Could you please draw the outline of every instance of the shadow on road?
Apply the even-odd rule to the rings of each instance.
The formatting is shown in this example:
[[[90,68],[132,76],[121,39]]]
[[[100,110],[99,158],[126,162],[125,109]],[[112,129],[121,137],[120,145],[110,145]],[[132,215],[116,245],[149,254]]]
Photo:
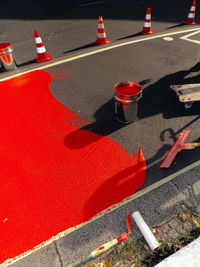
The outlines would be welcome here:
[[[182,23],[179,24],[165,28],[167,29],[180,28],[178,27],[186,26],[186,24]]]
[[[95,43],[92,43],[85,45],[74,49],[63,52],[64,54],[77,51],[84,49],[85,49],[97,46]]]
[[[157,114],[162,114],[165,119],[180,117],[186,116],[199,115],[199,102],[194,103],[191,109],[185,109],[178,99],[174,92],[170,89],[170,85],[176,84],[180,84],[199,83],[200,81],[200,74],[190,77],[186,77],[194,72],[198,72],[200,69],[200,63],[198,63],[189,70],[182,70],[165,76],[159,80],[155,83],[147,87],[143,91],[143,96],[140,102],[138,114],[139,118],[142,119],[153,116]]]
[[[22,64],[17,64],[17,67],[22,67],[34,64],[35,62],[36,64],[36,60],[32,59],[34,60],[31,60],[26,62],[20,63]]]
[[[160,141],[164,144],[160,148],[155,154],[154,156],[149,159],[146,160],[147,170],[147,174],[148,180],[145,181],[145,186],[144,184],[143,188],[152,184],[156,181],[158,181],[174,173],[195,162],[199,160],[200,156],[200,149],[196,148],[191,150],[183,150],[178,153],[177,154],[175,158],[171,164],[169,168],[161,168],[160,170],[159,166],[163,160],[167,153],[171,148],[176,140],[177,140],[178,136],[182,130],[187,129],[191,125],[200,119],[200,116],[198,116],[194,119],[193,119],[188,123],[175,132],[172,128],[168,128],[161,132],[160,135]],[[200,137],[195,140],[191,141],[194,142],[198,142],[200,141]],[[186,144],[187,142],[187,138],[185,142]]]
[[[178,100],[178,98],[175,94],[170,88],[170,85],[175,84],[198,83],[200,80],[200,74],[187,78],[186,76],[194,72],[198,72],[200,69],[200,63],[198,63],[188,70],[184,70],[171,74],[165,76],[155,83],[148,86],[143,90],[143,96],[141,100],[140,99],[138,114],[139,121],[144,119],[158,114],[162,114],[165,119],[177,118],[178,117],[199,115],[199,102],[193,104],[192,108],[188,110],[184,108],[182,104]],[[104,136],[107,136],[116,131],[122,128],[127,126],[129,124],[122,123],[117,120],[115,114],[115,101],[113,97],[112,99],[99,108],[93,115],[95,122],[85,124],[81,127],[75,131],[67,135],[64,140],[64,144],[68,147],[76,149],[86,146],[98,140]],[[198,116],[185,126],[181,128],[178,132],[171,134],[174,142],[177,137],[177,134],[182,130],[188,127],[194,122],[200,118]],[[83,130],[96,134],[89,138],[82,138]],[[163,151],[167,151],[165,146],[158,151],[156,158],[162,158]],[[141,85],[147,84],[151,80],[145,80],[140,82]],[[166,129],[165,131],[170,131],[170,129]],[[160,134],[164,136],[164,132]],[[151,158],[151,163],[153,160]]]
[[[126,124],[120,122],[116,119],[114,109],[114,98],[109,101],[98,110],[94,113],[95,120],[96,121],[82,126],[78,129],[67,135],[64,140],[64,144],[68,147],[75,149],[78,149],[85,146],[97,141],[103,137],[106,136],[119,129],[126,126]],[[87,132],[91,132],[90,138],[83,138],[84,133],[83,130]]]
[[[118,40],[122,40],[134,37],[140,36],[143,34],[139,33],[137,33],[135,34],[130,35],[117,39]]]

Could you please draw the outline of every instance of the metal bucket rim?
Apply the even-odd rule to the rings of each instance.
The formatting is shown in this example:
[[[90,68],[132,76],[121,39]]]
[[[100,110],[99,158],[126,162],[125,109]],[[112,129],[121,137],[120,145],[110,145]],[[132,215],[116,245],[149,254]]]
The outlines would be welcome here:
[[[136,102],[133,100],[125,100],[121,99],[116,96],[115,95],[115,100],[121,103],[122,103],[126,104]]]
[[[131,81],[123,81],[125,82],[121,82],[117,84],[115,84],[114,89],[115,89],[115,93],[116,93],[121,96],[125,96],[129,97],[136,96],[140,94],[142,94],[143,89],[141,85],[135,82]],[[116,91],[116,87],[117,87],[121,84],[127,84],[130,83],[128,84],[133,83],[137,85],[141,88],[140,92],[139,92],[136,94],[129,95],[125,94],[121,94]]]
[[[131,98],[132,97],[138,96],[141,97],[138,95],[142,95],[142,91],[137,94],[131,95],[129,95],[121,94],[115,91],[115,94],[119,96],[127,97]]]
[[[127,100],[121,99],[116,96],[115,97],[114,96],[115,100],[121,103],[122,103],[126,104],[135,102],[139,101],[139,100],[141,97],[141,96],[136,99],[136,101],[134,99],[130,100]]]

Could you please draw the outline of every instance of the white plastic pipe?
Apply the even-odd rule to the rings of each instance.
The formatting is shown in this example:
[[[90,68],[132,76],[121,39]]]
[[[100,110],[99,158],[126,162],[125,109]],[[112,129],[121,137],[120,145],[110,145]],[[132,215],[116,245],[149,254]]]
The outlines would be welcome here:
[[[159,244],[153,234],[148,226],[144,220],[139,212],[140,211],[137,211],[132,213],[132,217],[140,230],[148,244],[151,250],[154,250],[159,247]]]

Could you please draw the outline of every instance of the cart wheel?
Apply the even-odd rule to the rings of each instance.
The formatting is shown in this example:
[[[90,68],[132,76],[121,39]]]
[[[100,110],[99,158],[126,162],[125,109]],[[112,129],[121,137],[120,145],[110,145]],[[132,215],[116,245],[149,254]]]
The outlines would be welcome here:
[[[187,102],[189,103],[185,103],[184,106],[185,109],[190,109],[192,107],[193,103],[194,102]]]

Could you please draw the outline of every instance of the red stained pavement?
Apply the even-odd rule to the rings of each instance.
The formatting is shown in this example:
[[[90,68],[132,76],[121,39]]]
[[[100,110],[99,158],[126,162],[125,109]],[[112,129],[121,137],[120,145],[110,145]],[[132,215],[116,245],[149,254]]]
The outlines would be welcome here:
[[[8,259],[19,255],[48,239],[62,231],[89,220],[98,213],[112,205],[121,201],[132,194],[144,184],[146,172],[146,164],[141,150],[132,157],[127,152],[120,144],[107,137],[103,137],[88,131],[77,128],[70,123],[65,122],[74,117],[74,112],[65,107],[54,98],[50,91],[50,83],[51,77],[47,72],[38,70],[0,83],[0,175],[0,264]]]

